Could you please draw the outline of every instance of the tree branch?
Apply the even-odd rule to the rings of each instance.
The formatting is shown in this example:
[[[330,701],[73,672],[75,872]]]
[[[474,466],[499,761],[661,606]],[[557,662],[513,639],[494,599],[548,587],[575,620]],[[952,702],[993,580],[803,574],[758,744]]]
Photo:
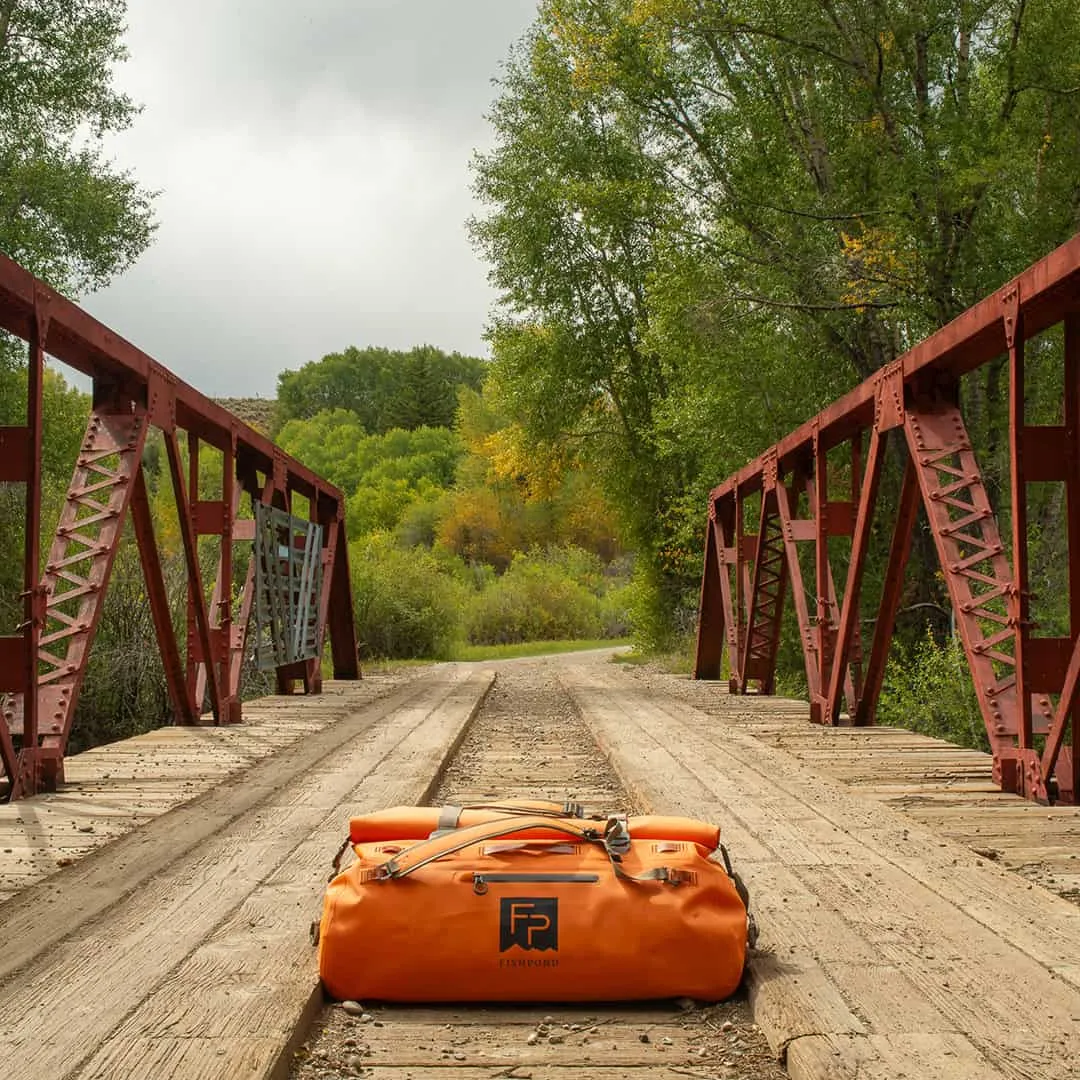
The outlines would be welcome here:
[[[725,299],[738,300],[786,310],[820,312],[860,311],[872,309],[876,310],[891,309],[899,306],[899,301],[819,304],[806,303],[793,301],[781,301],[766,297],[737,293],[728,293]]]
[[[15,6],[16,0],[0,0],[0,57],[4,52],[7,44],[11,21]]]

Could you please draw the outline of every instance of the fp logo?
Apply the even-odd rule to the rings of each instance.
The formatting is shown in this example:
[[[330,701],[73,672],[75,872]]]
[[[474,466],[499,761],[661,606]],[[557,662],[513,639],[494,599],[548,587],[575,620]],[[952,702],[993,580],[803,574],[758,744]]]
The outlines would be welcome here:
[[[500,952],[506,951],[514,946],[527,950],[558,950],[558,898],[539,898],[505,897],[501,899],[500,916]]]

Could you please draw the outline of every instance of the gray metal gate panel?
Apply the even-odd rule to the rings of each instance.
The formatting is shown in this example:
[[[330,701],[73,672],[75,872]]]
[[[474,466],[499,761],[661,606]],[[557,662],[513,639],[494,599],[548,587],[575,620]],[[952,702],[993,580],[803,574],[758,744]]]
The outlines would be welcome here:
[[[274,507],[256,504],[255,557],[255,659],[260,670],[270,670],[320,655],[320,628],[318,624],[318,599],[321,593],[323,536],[322,527]]]

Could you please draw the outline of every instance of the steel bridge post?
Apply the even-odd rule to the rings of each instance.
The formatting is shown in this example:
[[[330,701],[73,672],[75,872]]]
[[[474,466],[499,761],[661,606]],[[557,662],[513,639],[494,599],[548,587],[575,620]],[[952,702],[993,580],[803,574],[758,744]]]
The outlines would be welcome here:
[[[196,724],[199,718],[198,710],[188,692],[185,674],[172,622],[168,595],[154,533],[152,518],[145,478],[141,468],[135,472],[135,484],[131,501],[132,519],[158,644],[161,655],[175,723],[179,725]]]
[[[718,679],[721,674],[726,630],[725,615],[720,577],[723,570],[720,561],[720,542],[715,505],[710,501],[709,516],[706,531],[702,578],[699,599],[699,616],[696,638],[694,679]]]
[[[780,523],[777,498],[778,478],[774,462],[767,466],[761,497],[761,510],[751,585],[747,602],[748,612],[745,650],[740,671],[740,684],[745,694],[751,680],[758,682],[759,693],[770,694],[774,692],[776,663],[780,640],[784,598],[787,586],[788,572],[786,567],[782,527]]]
[[[779,477],[775,489],[782,538],[786,556],[787,568],[798,625],[804,660],[809,695],[812,705],[821,698],[820,671],[817,660],[818,641],[808,608],[806,590],[799,558],[798,543],[815,539],[816,531],[814,522],[799,518],[796,512],[799,498],[798,490],[806,478],[804,472],[795,474],[790,490]]]
[[[33,312],[28,328],[27,408],[25,425],[0,428],[0,481],[24,484],[25,523],[21,591],[23,619],[15,634],[0,637],[0,756],[8,782],[7,798],[15,798],[38,791],[45,780],[45,766],[39,740],[38,666],[37,657],[40,637],[45,618],[45,595],[39,571],[42,442],[43,429],[44,342],[48,331],[48,300],[35,289]]]
[[[52,790],[63,777],[63,757],[70,734],[80,688],[86,673],[92,644],[104,607],[105,597],[122,534],[123,524],[141,463],[148,425],[147,412],[123,385],[95,379],[93,408],[43,574],[45,612],[37,649],[39,734],[46,763],[42,783]]]
[[[848,674],[849,659],[859,633],[860,597],[868,550],[873,513],[875,508],[883,469],[885,439],[876,426],[872,431],[869,444],[865,480],[852,486],[857,493],[858,507],[832,662],[828,675],[828,686],[824,719],[826,723],[836,724],[840,716],[845,679]],[[857,711],[858,697],[855,702],[849,701],[849,713],[854,721]],[[855,698],[860,688],[854,686],[851,696]],[[859,462],[853,461],[853,478],[857,475],[854,468]]]

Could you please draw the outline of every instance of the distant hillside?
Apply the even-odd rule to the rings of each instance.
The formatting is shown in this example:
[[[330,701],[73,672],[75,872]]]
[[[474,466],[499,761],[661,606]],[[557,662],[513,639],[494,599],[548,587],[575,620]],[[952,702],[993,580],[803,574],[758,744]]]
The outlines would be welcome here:
[[[241,397],[235,398],[215,398],[216,403],[227,409],[244,422],[264,432],[269,432],[276,407],[276,400],[272,399]]]

